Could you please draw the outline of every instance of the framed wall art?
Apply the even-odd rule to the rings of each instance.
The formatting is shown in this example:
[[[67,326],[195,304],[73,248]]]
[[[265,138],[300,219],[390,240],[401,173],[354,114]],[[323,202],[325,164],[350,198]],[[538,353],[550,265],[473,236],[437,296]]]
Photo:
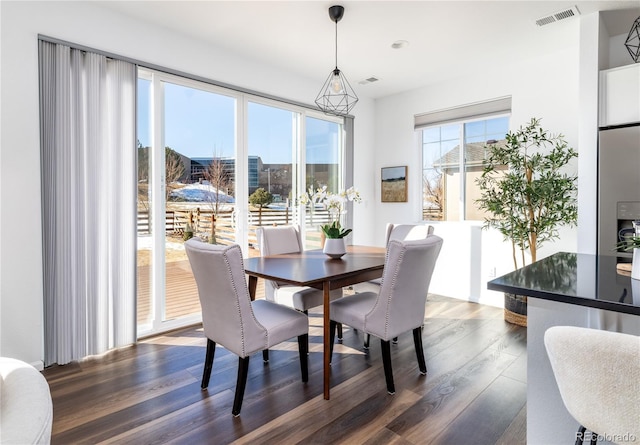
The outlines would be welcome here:
[[[407,166],[398,166],[396,167],[383,167],[381,170],[381,202],[407,202]]]

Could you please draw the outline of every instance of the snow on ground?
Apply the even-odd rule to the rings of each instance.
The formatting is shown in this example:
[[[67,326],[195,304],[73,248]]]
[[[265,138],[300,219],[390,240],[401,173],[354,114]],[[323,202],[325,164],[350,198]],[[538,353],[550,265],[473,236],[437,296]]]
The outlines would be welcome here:
[[[171,192],[170,196],[177,199],[192,202],[208,202],[215,203],[218,198],[220,203],[233,203],[235,202],[234,198],[221,191],[217,195],[215,187],[211,186],[206,180],[201,183],[187,184],[182,187]]]

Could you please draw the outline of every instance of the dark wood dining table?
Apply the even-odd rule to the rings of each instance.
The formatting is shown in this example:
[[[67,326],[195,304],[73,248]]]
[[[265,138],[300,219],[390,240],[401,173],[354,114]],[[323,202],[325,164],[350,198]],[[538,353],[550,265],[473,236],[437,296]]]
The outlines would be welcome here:
[[[332,259],[320,250],[309,250],[298,253],[249,258],[244,261],[245,271],[249,278],[249,289],[251,300],[255,299],[258,278],[277,281],[299,286],[307,286],[322,290],[324,298],[323,307],[324,333],[323,337],[324,357],[323,363],[324,389],[324,398],[329,401],[330,395],[330,333],[329,329],[330,311],[330,291],[373,279],[381,277],[383,272],[385,256],[385,248],[362,246],[348,246],[346,255],[339,259]]]

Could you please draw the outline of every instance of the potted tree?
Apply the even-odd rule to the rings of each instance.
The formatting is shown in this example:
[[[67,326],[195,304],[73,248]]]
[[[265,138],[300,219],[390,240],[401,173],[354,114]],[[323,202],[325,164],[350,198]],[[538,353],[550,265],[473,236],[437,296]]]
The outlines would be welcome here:
[[[511,244],[514,269],[524,266],[528,252],[532,263],[536,261],[538,249],[544,242],[559,238],[558,228],[563,225],[575,226],[577,219],[577,177],[562,170],[578,154],[567,144],[562,134],[551,135],[540,126],[540,119],[532,118],[529,123],[506,135],[504,143],[487,144],[487,155],[483,163],[483,173],[476,181],[481,193],[480,198],[476,202],[481,209],[486,211],[484,228],[495,227]],[[505,320],[526,326],[526,297],[505,294]]]

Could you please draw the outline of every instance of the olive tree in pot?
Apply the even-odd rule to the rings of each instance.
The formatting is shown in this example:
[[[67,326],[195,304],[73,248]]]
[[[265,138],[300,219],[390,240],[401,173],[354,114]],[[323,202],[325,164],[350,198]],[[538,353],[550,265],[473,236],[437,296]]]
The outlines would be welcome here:
[[[514,269],[524,266],[527,251],[532,262],[536,262],[538,249],[544,242],[559,238],[558,228],[563,225],[575,226],[577,219],[577,176],[566,173],[565,168],[577,154],[573,148],[569,147],[562,134],[552,135],[541,127],[539,118],[532,118],[529,123],[506,135],[505,142],[486,145],[487,155],[483,163],[483,173],[476,181],[481,193],[480,198],[476,202],[479,208],[487,212],[484,228],[496,228],[506,240],[511,242]],[[526,297],[505,294],[505,320],[526,327]]]

